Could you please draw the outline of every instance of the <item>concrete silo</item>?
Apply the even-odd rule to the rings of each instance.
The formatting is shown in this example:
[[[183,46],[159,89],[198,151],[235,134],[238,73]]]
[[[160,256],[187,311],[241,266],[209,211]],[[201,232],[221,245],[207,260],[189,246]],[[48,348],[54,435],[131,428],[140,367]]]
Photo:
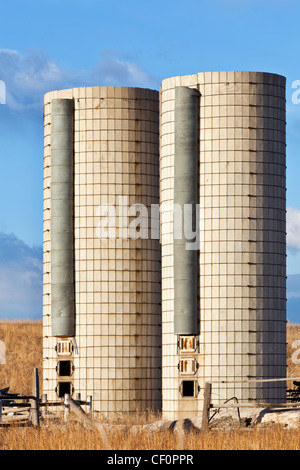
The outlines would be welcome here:
[[[221,403],[233,397],[240,402],[259,401],[272,403],[285,401],[285,382],[251,382],[251,379],[270,379],[286,377],[286,243],[285,78],[275,74],[247,72],[212,72],[164,79],[160,93],[160,186],[162,265],[162,368],[163,410],[165,417],[175,418],[197,415],[202,410],[204,382],[213,382],[212,393],[213,403]]]
[[[285,78],[276,74],[245,72],[213,72],[165,79],[160,90],[160,114],[158,92],[139,88],[111,87],[76,88],[45,94],[44,285],[44,391],[51,400],[80,392],[83,400],[92,395],[95,409],[106,413],[162,408],[165,417],[175,419],[199,414],[202,410],[204,383],[213,382],[213,403],[219,403],[235,397],[240,401],[280,402],[285,400],[285,382],[254,382],[253,380],[283,378],[286,374],[286,279]],[[157,231],[157,210],[160,202],[160,240]]]
[[[161,409],[161,256],[158,236],[148,236],[148,217],[146,208],[159,203],[159,123],[159,92],[146,89],[118,87],[91,87],[49,92],[45,95],[44,118],[45,137],[44,172],[44,348],[43,390],[50,400],[79,392],[84,401],[90,394],[93,398],[94,409],[108,414],[120,411]]]

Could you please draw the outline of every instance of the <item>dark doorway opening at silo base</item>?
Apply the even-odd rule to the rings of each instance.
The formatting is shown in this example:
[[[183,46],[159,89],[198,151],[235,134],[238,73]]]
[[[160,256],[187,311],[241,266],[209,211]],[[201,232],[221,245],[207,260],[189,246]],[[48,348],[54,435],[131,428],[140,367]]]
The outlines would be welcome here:
[[[72,390],[73,390],[71,382],[59,382],[57,386],[57,394],[59,398],[65,398],[63,397],[67,394],[71,396],[72,394]]]
[[[182,381],[181,388],[181,393],[183,397],[195,397],[196,395],[195,390],[196,382],[192,380],[184,380],[186,381]]]
[[[58,372],[58,376],[61,377],[70,377],[72,373],[72,362],[68,360],[62,360],[58,362],[57,370]]]

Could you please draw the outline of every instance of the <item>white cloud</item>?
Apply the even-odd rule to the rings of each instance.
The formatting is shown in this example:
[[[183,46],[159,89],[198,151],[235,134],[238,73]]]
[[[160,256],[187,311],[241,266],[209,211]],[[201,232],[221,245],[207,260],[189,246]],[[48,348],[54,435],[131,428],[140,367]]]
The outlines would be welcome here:
[[[113,52],[107,51],[103,53],[102,52],[99,64],[91,74],[97,82],[104,85],[119,86],[128,86],[155,87],[156,81],[155,77],[143,70],[141,66],[135,63],[115,58]]]
[[[41,318],[42,314],[42,265],[43,263],[41,247],[30,247],[20,240],[13,234],[0,233],[0,318],[15,319],[34,319]]]
[[[300,210],[290,207],[288,207],[287,212],[287,244],[289,249],[294,250],[300,250]]]
[[[39,108],[43,102],[43,94],[50,90],[68,86],[78,79],[80,74],[66,69],[60,68],[54,61],[50,59],[41,51],[28,51],[26,55],[14,50],[0,49],[0,78],[6,83],[7,101],[8,106],[17,110],[32,109]]]
[[[4,80],[6,87],[6,101],[8,106],[13,109],[20,111],[28,109],[41,109],[43,102],[43,94],[52,90],[69,88],[81,86],[107,85],[114,86],[140,86],[151,87],[154,83],[158,82],[152,75],[143,70],[141,66],[135,63],[115,57],[115,53],[108,51],[102,53],[98,65],[93,69],[89,71],[81,70],[74,70],[62,67],[53,60],[46,56],[43,51],[31,50],[25,53],[21,53],[15,50],[5,49],[0,49],[0,80]]]
[[[295,298],[300,299],[300,274],[295,274],[293,275],[289,275],[287,279],[287,295],[290,300],[292,298],[297,299]]]

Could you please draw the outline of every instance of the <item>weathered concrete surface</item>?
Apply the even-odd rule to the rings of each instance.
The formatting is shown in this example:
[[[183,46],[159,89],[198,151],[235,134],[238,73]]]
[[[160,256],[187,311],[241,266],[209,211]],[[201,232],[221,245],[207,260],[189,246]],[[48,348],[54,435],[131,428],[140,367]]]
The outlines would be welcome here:
[[[252,426],[261,427],[265,427],[273,425],[279,425],[285,427],[289,429],[295,429],[300,427],[300,410],[290,409],[280,409],[263,409],[253,417]]]

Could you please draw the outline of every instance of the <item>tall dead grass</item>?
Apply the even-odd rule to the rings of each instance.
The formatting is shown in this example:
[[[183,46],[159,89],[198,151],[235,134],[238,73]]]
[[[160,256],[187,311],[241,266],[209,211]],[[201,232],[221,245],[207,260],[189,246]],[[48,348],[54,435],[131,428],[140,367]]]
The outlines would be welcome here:
[[[116,451],[123,450],[162,450],[166,451],[189,450],[300,450],[300,438],[298,430],[288,430],[283,428],[275,427],[270,429],[256,429],[250,430],[237,429],[230,431],[217,431],[201,433],[192,432],[185,437],[184,445],[180,444],[176,435],[166,431],[155,434],[142,432],[137,434],[132,434],[115,430],[107,434],[111,449]],[[33,428],[23,427],[0,428],[0,450],[105,450],[98,432],[93,428],[84,427],[78,423],[72,423],[66,424],[62,422],[47,426],[42,426],[38,431]]]
[[[33,371],[36,366],[39,370],[40,382],[42,387],[42,321],[16,321],[12,322],[6,321],[0,321],[0,340],[4,342],[5,346],[5,364],[0,364],[0,389],[9,386],[11,393],[20,393],[26,395],[32,394],[32,389]]]
[[[32,375],[34,367],[38,367],[42,385],[42,322],[0,322],[0,340],[4,341],[6,346],[6,365],[0,365],[0,388],[10,385],[10,391],[25,394],[32,394]],[[99,432],[97,430],[72,421],[66,424],[63,420],[49,424],[43,423],[39,430],[28,427],[16,427],[0,428],[0,450],[99,450],[104,449]],[[230,431],[213,431],[206,433],[191,433],[185,437],[184,450],[300,450],[300,436],[298,430],[289,430],[278,427],[266,429],[234,429]],[[168,431],[155,434],[143,432],[133,434],[119,430],[117,426],[107,433],[112,450],[181,450],[183,446],[179,442],[177,436]],[[300,365],[293,362],[292,357],[296,350],[292,347],[295,340],[300,340],[300,325],[287,325],[287,376],[300,376]],[[160,418],[151,414],[143,417],[127,415],[119,416],[115,423],[130,425],[135,423],[148,422]]]

